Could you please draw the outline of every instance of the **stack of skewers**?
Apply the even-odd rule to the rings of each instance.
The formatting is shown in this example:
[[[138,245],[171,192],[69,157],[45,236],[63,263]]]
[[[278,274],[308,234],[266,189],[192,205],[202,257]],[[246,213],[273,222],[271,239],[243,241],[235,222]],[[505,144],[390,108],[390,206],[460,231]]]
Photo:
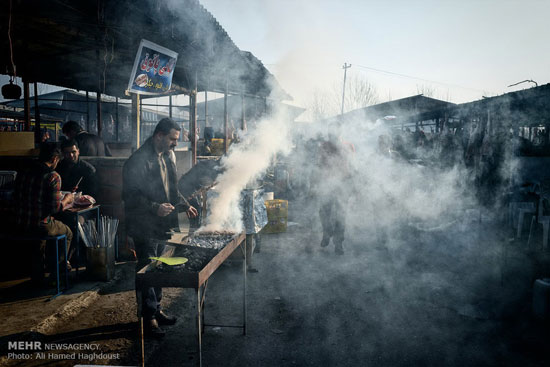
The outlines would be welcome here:
[[[78,223],[78,229],[84,245],[91,248],[110,247],[114,245],[119,221],[119,219],[102,216],[101,215],[98,226],[95,220],[89,220],[83,223],[85,224]]]

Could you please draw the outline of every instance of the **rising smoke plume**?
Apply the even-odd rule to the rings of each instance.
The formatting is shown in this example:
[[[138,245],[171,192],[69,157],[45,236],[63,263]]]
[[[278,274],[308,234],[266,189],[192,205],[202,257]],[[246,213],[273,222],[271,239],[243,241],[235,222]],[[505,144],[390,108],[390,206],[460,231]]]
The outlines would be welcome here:
[[[281,153],[288,153],[291,147],[290,130],[290,121],[283,111],[278,111],[266,117],[257,124],[256,128],[242,135],[240,143],[232,145],[227,156],[220,161],[224,171],[216,180],[218,184],[213,188],[214,194],[211,200],[205,226],[201,230],[208,231],[227,230],[242,231],[242,216],[239,206],[241,191],[249,184],[260,178],[268,167],[274,155]]]

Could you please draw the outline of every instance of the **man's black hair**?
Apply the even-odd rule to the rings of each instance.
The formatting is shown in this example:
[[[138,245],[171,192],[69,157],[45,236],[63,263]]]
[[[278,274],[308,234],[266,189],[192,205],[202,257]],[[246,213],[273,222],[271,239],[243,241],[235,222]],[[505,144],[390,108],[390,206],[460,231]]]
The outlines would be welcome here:
[[[181,131],[181,127],[175,122],[170,118],[162,118],[158,123],[154,131],[153,136],[154,136],[158,133],[162,133],[163,135],[167,135],[169,134],[171,129],[175,129],[177,131]]]
[[[61,151],[57,143],[53,142],[45,142],[40,145],[39,161],[44,163],[49,162],[56,156],[61,157],[62,155]]]
[[[79,148],[78,142],[74,139],[66,139],[61,142],[61,148],[62,152],[65,148],[75,146],[78,150]]]
[[[78,132],[82,131],[82,129],[80,125],[75,121],[70,120],[65,123],[62,128],[62,132],[66,135],[69,132],[74,132],[78,133]]]

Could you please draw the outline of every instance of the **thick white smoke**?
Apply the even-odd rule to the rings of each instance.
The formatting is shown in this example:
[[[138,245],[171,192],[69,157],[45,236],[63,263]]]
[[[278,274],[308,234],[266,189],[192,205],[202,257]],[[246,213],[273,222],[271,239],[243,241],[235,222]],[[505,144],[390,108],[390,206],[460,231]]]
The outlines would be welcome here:
[[[221,162],[224,172],[216,179],[217,185],[213,188],[214,194],[209,204],[209,211],[205,221],[205,225],[199,230],[210,231],[217,231],[224,230],[241,231],[243,226],[239,203],[241,191],[250,183],[261,177],[268,167],[275,154],[289,152],[291,147],[290,130],[290,121],[283,111],[277,111],[258,122],[255,129],[249,131],[242,136],[239,144],[233,144],[230,148],[228,156],[223,158]]]

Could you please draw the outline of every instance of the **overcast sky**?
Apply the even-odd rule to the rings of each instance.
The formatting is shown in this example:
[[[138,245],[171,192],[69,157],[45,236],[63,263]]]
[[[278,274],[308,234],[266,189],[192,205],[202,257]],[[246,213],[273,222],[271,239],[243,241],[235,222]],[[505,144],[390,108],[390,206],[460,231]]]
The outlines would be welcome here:
[[[294,98],[297,104],[306,105],[312,90],[332,88],[342,82],[344,61],[352,64],[351,72],[366,75],[377,88],[381,100],[396,99],[416,94],[419,87],[428,86],[436,91],[434,97],[459,103],[530,87],[535,84],[526,83],[510,88],[506,86],[531,78],[540,85],[550,82],[550,0],[287,0],[199,0],[214,15],[240,49],[250,51],[260,59]]]

